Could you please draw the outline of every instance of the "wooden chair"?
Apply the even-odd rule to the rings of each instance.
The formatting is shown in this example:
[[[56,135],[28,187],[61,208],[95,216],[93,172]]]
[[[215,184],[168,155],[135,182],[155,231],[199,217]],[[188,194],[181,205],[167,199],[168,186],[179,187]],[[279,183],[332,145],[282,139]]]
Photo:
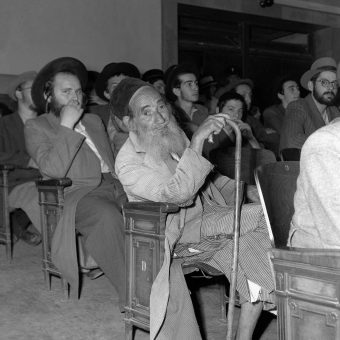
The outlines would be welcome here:
[[[282,249],[271,249],[270,256],[274,268],[275,292],[277,300],[278,316],[278,340],[284,340],[304,339],[313,340],[335,340],[340,339],[340,250],[288,248]]]
[[[281,150],[280,155],[282,161],[300,161],[301,151],[301,149],[295,148],[287,148]]]
[[[266,149],[262,149],[242,148],[241,171],[240,180],[248,184],[255,184],[254,171],[258,166],[270,163],[276,162],[275,154],[271,151]],[[215,164],[217,169],[221,174],[233,179],[235,178],[235,147],[230,147],[225,150],[223,149],[217,149],[211,152],[210,158],[212,163]]]
[[[179,206],[172,204],[149,202],[130,202],[123,205],[123,211],[125,224],[126,244],[126,263],[127,269],[126,273],[127,291],[125,311],[125,332],[126,340],[133,340],[134,327],[143,329],[149,332],[150,310],[149,300],[152,285],[163,263],[164,257],[164,245],[166,218],[168,214],[179,212]],[[193,266],[182,267],[185,274],[195,271],[201,271],[204,277],[208,278],[216,276],[224,276],[223,273],[208,265],[203,263],[198,263]],[[220,302],[221,320],[226,322],[226,305],[229,301],[226,291],[226,284],[220,285]],[[236,305],[240,305],[237,300]]]
[[[9,172],[15,168],[13,165],[0,165],[1,175],[0,182],[1,194],[0,192],[1,208],[1,217],[0,221],[1,225],[0,232],[0,243],[5,244],[6,248],[6,252],[7,260],[10,261],[12,257],[12,241],[10,223],[10,211],[8,203],[9,187]]]
[[[278,162],[261,166],[255,170],[255,179],[266,221],[268,228],[269,234],[273,247],[279,247],[286,246],[290,227],[290,223],[294,212],[294,207],[293,200],[296,189],[296,182],[299,172],[299,162],[289,161],[291,162]]]
[[[255,177],[270,234],[273,247],[269,252],[273,268],[273,273],[278,312],[278,340],[284,340],[303,339],[314,340],[323,339],[331,340],[340,339],[340,250],[286,248],[291,219],[294,212],[294,195],[296,188],[296,182],[299,172],[299,162],[290,161],[266,165],[256,169]]]
[[[0,213],[0,243],[5,244],[6,248],[6,255],[8,260],[10,261],[12,257],[13,249],[13,242],[11,228],[11,220],[10,215],[13,210],[9,205],[9,194],[12,189],[17,185],[37,179],[40,175],[38,170],[30,168],[21,167],[16,165],[8,164],[1,164],[0,167],[0,204],[1,208]]]
[[[42,262],[42,268],[45,281],[49,290],[51,289],[51,276],[58,276],[61,280],[64,294],[67,298],[69,295],[69,285],[60,272],[52,262],[51,251],[51,245],[54,231],[63,212],[64,202],[64,189],[72,184],[71,180],[67,178],[63,178],[61,179],[40,180],[36,182],[39,194],[39,201],[41,217],[42,249],[43,247]],[[90,270],[98,268],[98,266],[95,262],[84,250],[81,236],[77,234],[77,247],[80,273],[85,273]]]

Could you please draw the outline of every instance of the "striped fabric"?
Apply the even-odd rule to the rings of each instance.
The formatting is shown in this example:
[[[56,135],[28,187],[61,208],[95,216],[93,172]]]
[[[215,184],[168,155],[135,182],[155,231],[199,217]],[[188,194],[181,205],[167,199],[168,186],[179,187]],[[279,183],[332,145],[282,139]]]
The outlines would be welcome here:
[[[274,303],[273,294],[267,294],[273,291],[274,287],[270,267],[267,251],[270,247],[270,243],[264,216],[260,205],[254,204],[247,204],[242,207],[240,225],[239,262],[237,282],[237,290],[242,298],[242,301],[250,301],[250,297],[247,278],[262,287],[262,299],[267,302]],[[232,256],[233,240],[229,237],[233,230],[233,220],[234,216],[232,207],[227,208],[218,205],[210,200],[204,199],[203,203],[204,209],[201,231],[201,243],[192,244],[178,244],[174,250],[177,257],[185,257],[185,264],[193,264],[196,262],[203,262],[225,273],[226,277],[230,279]],[[199,253],[192,251],[198,249]]]

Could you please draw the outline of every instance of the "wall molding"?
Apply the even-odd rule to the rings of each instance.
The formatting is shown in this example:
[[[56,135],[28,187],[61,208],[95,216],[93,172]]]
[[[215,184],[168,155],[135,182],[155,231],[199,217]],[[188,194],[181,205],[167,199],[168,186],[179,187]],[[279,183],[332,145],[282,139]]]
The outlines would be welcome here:
[[[340,15],[340,6],[329,5],[303,0],[275,0],[274,3],[280,5],[299,8],[323,12],[325,13],[336,14]]]

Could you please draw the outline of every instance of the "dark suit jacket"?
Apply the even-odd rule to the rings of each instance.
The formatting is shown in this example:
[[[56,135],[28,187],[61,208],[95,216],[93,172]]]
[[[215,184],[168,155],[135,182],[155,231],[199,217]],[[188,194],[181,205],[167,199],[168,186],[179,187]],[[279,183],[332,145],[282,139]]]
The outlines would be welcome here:
[[[109,104],[105,104],[107,105],[97,105],[89,106],[88,108],[90,113],[92,113],[98,115],[102,120],[106,128],[107,128],[109,119],[110,117],[110,109]]]
[[[8,178],[9,184],[9,192],[16,186],[23,183],[37,179],[40,175],[38,169],[24,169],[28,164],[30,157],[27,153],[24,136],[24,124],[17,111],[1,118],[0,119],[0,164],[12,164],[20,167],[23,169],[15,169],[9,172]],[[3,201],[3,196],[0,192],[0,207],[2,207]],[[0,225],[3,219],[3,212],[0,208]]]
[[[285,118],[284,119],[280,137],[280,150],[287,148],[296,148],[301,149],[304,143],[309,136],[318,129],[326,125],[310,93],[307,97],[292,102],[287,106]],[[329,121],[331,121],[335,118],[340,116],[339,110],[333,106],[327,107],[327,113]]]
[[[279,105],[274,105],[269,107],[264,110],[263,115],[263,119],[265,128],[271,128],[275,130],[278,134],[280,134],[285,114],[285,110],[282,104],[277,104]]]
[[[13,113],[5,116],[0,119],[0,164],[11,164],[18,165],[23,167],[27,166],[28,162],[30,158],[26,150],[24,135],[24,126],[23,122],[17,111]]]
[[[25,128],[25,135],[28,152],[38,165],[41,172],[45,178],[54,178],[69,177],[72,181],[72,186],[65,190],[65,199],[64,210],[54,234],[52,242],[52,260],[70,284],[78,289],[79,283],[75,233],[75,212],[78,201],[101,183],[101,169],[100,160],[87,144],[83,135],[75,131],[60,125],[58,119],[52,114],[45,114],[27,122]],[[112,175],[116,178],[114,171],[114,158],[103,123],[97,115],[85,114],[81,121],[103,160],[108,165]],[[25,202],[30,206],[30,202]]]

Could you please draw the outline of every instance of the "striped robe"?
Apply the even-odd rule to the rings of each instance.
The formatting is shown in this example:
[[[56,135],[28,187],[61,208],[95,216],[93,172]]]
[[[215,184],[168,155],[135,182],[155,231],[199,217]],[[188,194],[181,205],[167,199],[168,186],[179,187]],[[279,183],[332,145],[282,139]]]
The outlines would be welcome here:
[[[127,194],[130,201],[143,201],[147,200],[178,204],[181,208],[179,214],[170,214],[167,219],[164,263],[153,284],[150,300],[150,339],[197,339],[201,338],[181,268],[183,262],[189,263],[204,262],[220,270],[229,278],[231,269],[232,241],[227,235],[232,233],[233,225],[233,213],[234,181],[221,175],[212,182],[207,179],[213,168],[211,163],[188,147],[178,161],[156,163],[138,143],[135,133],[130,132],[129,138],[118,153],[115,164],[117,174]],[[237,289],[243,301],[250,300],[247,278],[261,286],[266,301],[273,302],[270,294],[274,288],[267,251],[270,244],[261,206],[256,204],[243,205],[241,216],[240,258],[238,272]]]

